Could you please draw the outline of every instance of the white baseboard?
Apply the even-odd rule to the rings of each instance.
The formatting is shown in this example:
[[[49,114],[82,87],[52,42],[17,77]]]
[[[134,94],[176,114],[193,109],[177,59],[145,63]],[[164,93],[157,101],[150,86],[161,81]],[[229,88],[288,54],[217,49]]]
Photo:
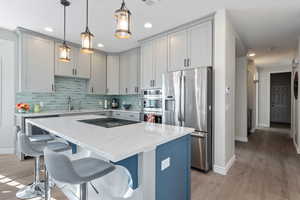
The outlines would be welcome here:
[[[235,154],[227,163],[224,168],[224,166],[222,166],[214,165],[213,170],[216,173],[223,175],[227,175],[227,174],[229,170],[233,165],[236,159]]]
[[[1,155],[6,154],[14,154],[15,150],[13,147],[11,148],[0,148],[0,155],[3,154]]]
[[[270,125],[266,124],[259,124],[259,127],[262,128],[270,128]]]
[[[236,141],[243,142],[248,142],[248,137],[246,136],[247,137],[237,136],[235,138]]]
[[[299,147],[296,143],[294,139],[293,140],[293,141],[297,154],[300,154],[300,148]]]

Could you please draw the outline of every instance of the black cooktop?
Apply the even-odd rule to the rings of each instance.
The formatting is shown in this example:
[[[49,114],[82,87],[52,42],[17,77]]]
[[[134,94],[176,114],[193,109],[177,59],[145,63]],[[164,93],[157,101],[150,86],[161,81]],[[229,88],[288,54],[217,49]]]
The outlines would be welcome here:
[[[140,123],[141,122],[127,120],[111,118],[97,118],[97,119],[79,120],[79,122],[81,122],[94,125],[103,127],[108,128],[112,128],[122,126],[134,124]]]

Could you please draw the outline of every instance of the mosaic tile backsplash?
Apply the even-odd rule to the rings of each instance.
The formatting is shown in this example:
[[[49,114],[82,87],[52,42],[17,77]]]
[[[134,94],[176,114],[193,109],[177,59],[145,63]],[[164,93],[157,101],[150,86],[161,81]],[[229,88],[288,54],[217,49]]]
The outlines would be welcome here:
[[[34,104],[42,104],[42,111],[61,110],[67,110],[68,108],[67,99],[69,95],[72,100],[72,105],[75,110],[82,109],[99,109],[103,108],[104,100],[108,100],[110,103],[112,98],[117,98],[121,105],[125,103],[127,104],[131,104],[131,110],[141,110],[141,106],[140,99],[138,95],[100,95],[88,94],[87,91],[88,81],[83,79],[70,78],[64,77],[55,77],[55,83],[56,93],[24,93],[24,92],[16,94],[16,103],[29,103],[32,109]]]

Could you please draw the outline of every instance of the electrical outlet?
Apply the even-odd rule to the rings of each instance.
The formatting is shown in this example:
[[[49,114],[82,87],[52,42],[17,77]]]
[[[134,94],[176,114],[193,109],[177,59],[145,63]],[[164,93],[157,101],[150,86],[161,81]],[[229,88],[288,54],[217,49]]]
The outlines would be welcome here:
[[[161,171],[163,171],[168,168],[170,167],[170,157],[167,158],[162,161],[161,162]]]

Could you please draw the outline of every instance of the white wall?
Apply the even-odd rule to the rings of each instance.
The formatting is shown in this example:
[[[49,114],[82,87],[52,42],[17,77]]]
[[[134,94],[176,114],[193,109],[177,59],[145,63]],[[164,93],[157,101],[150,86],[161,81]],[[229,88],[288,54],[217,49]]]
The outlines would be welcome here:
[[[14,153],[14,139],[15,135],[13,131],[14,122],[15,100],[15,87],[16,87],[15,83],[16,79],[15,80],[16,70],[15,72],[16,66],[16,35],[12,32],[0,29],[0,154]]]
[[[215,82],[214,89],[214,130],[215,141],[214,146],[214,171],[221,174],[226,174],[233,163],[235,159],[235,146],[234,142],[235,138],[235,84],[236,50],[236,34],[228,18],[226,10],[218,10],[215,15],[214,32],[215,36],[214,37],[214,78]],[[226,88],[230,89],[226,94]]]
[[[258,68],[259,79],[258,88],[258,122],[258,126],[261,127],[270,127],[270,77],[271,73],[290,72],[292,71],[292,67],[290,63],[290,66],[280,66],[270,67]]]
[[[247,108],[252,110],[252,119],[251,132],[255,132],[254,131],[257,125],[257,119],[256,121],[257,115],[257,110],[256,112],[257,106],[257,97],[256,92],[258,89],[257,84],[259,83],[255,83],[254,80],[257,80],[258,75],[256,66],[253,60],[249,60],[248,62],[247,71],[247,77],[248,81],[247,86]]]
[[[248,62],[247,57],[241,57],[237,59],[236,76],[236,91],[235,116],[236,120],[235,127],[235,140],[243,142],[247,142],[248,140],[247,133],[247,68]]]

